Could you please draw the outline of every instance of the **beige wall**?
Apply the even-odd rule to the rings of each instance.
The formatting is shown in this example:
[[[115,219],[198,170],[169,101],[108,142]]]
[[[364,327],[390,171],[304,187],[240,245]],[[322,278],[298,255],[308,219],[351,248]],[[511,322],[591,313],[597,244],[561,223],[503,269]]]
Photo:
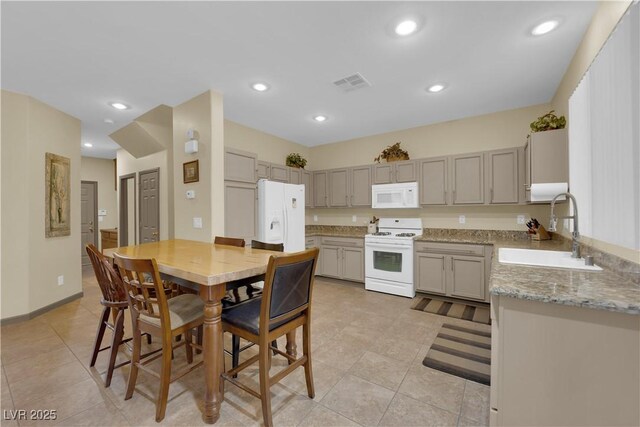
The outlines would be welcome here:
[[[568,115],[568,101],[583,76],[590,66],[631,3],[630,1],[601,1],[583,38],[571,61],[569,66],[551,102],[551,106],[558,114]],[[583,236],[582,241],[597,248],[637,263],[640,261],[640,251],[615,245]],[[568,237],[570,233],[566,227],[560,231]],[[567,204],[559,214],[565,215],[567,211]],[[596,199],[591,203],[599,203]]]
[[[512,147],[524,146],[529,129],[529,124],[539,116],[549,111],[549,104],[544,104],[518,109],[505,111],[361,138],[311,148],[310,156],[314,169],[321,169],[371,164],[380,151],[387,146],[399,141],[413,159]],[[425,227],[435,228],[497,229],[516,230],[526,230],[526,226],[517,224],[516,220],[518,215],[537,218],[541,223],[548,223],[549,213],[549,206],[521,205],[502,206],[451,206],[404,210],[345,209],[341,210],[311,209],[307,211],[307,223],[325,225],[361,225],[373,216],[421,217]],[[459,224],[459,215],[465,215],[465,224]],[[352,220],[353,215],[357,216],[355,224]],[[318,221],[313,221],[316,214]]]
[[[180,238],[210,242],[214,234],[224,235],[224,136],[222,95],[212,91],[208,91],[175,107],[173,111],[173,129],[174,181],[174,199],[175,237]],[[183,163],[197,159],[199,163],[199,182],[183,184]],[[194,154],[184,154],[184,144],[187,139],[186,134],[189,129],[198,131],[199,151]],[[193,217],[202,218],[203,227],[199,229],[193,228]],[[195,199],[186,199],[185,192],[193,189],[196,193]]]
[[[81,165],[80,144],[81,138],[80,121],[30,97],[2,91],[2,226],[2,291],[2,319],[28,313],[78,293],[82,291],[81,274],[80,216],[80,175]],[[69,158],[71,167],[71,235],[62,237],[45,238],[45,179],[44,172],[46,151]],[[64,275],[64,285],[57,286],[58,275]]]
[[[258,159],[265,161],[284,165],[288,154],[295,152],[299,153],[309,162],[306,168],[313,169],[313,159],[310,158],[311,148],[249,127],[228,120],[224,120],[224,146],[250,152],[257,154]]]
[[[81,181],[96,181],[98,184],[98,209],[104,209],[108,212],[106,216],[99,217],[98,229],[106,229],[118,227],[118,217],[117,194],[115,187],[115,177],[116,173],[113,159],[105,159],[86,157],[81,157]],[[100,237],[98,234],[98,239],[101,244]]]

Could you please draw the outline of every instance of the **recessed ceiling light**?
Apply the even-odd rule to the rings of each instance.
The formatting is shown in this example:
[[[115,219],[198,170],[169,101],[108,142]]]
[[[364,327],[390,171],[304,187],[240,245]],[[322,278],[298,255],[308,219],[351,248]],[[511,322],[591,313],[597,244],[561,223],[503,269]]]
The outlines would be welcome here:
[[[323,115],[318,115],[314,117],[314,120],[318,122],[323,122],[327,120],[327,117]]]
[[[542,23],[533,28],[532,32],[531,30],[532,35],[537,36],[543,35],[552,31],[560,24],[557,20],[550,20]]]
[[[417,22],[413,20],[405,20],[401,22],[395,27],[395,32],[396,34],[401,36],[405,36],[409,35],[413,33],[417,30]]]
[[[437,93],[445,89],[445,85],[443,84],[435,84],[427,88],[427,91],[433,93]]]
[[[113,102],[109,103],[109,105],[116,109],[121,110],[125,110],[130,109],[130,106],[127,105],[119,102]]]
[[[93,144],[91,143],[86,142],[82,144],[84,145],[82,146],[89,148],[93,147]]]
[[[114,124],[114,120],[107,118],[105,118],[104,121],[104,123],[109,124]]]
[[[269,86],[265,83],[258,82],[253,84],[252,87],[255,90],[261,92],[267,91],[269,88]]]

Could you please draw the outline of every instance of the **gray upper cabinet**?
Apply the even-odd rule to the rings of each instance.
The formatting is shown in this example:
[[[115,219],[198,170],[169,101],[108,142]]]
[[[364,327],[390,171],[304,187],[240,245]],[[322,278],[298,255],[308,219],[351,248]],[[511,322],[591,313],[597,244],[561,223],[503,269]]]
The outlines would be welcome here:
[[[393,163],[383,163],[379,164],[373,164],[373,184],[385,184],[393,182],[393,172],[394,170]]]
[[[569,182],[568,142],[567,129],[549,131],[532,133],[528,138],[524,149],[525,155],[525,184],[527,192],[526,196],[528,202],[530,199],[530,184],[562,182]]]
[[[257,191],[255,183],[245,183],[230,181],[225,181],[225,235],[244,238],[249,242],[257,237]]]
[[[345,207],[349,205],[349,190],[348,169],[329,170],[329,207]]]
[[[270,176],[270,180],[275,181],[289,183],[289,167],[281,165],[271,164],[270,170],[271,170]]]
[[[432,158],[418,161],[420,176],[420,182],[419,186],[420,196],[420,204],[425,205],[446,205],[448,202],[448,176],[447,157],[440,157],[438,158]]]
[[[480,204],[484,203],[484,160],[483,153],[470,154],[451,156],[452,180],[452,200],[453,204]]]
[[[257,178],[260,179],[269,179],[270,177],[270,163],[262,161],[258,161],[257,164]]]
[[[403,182],[413,182],[417,181],[416,162],[411,160],[406,161],[402,161],[394,162],[394,182],[400,183]]]
[[[413,182],[417,180],[416,166],[416,162],[411,160],[406,161],[400,161],[388,163],[374,164],[373,167],[373,184],[381,184],[401,182]]]
[[[301,184],[305,184],[305,207],[313,207],[313,184],[312,186],[313,180],[313,174],[310,172],[302,169],[301,174]]]
[[[519,172],[518,167],[518,148],[502,150],[493,151],[486,153],[487,167],[487,182],[488,198],[487,202],[490,204],[499,204],[518,203],[519,199],[519,191],[520,187],[518,183]]]
[[[372,170],[370,166],[363,166],[361,167],[355,167],[350,169],[350,184],[351,188],[350,197],[350,206],[356,207],[357,206],[371,206],[371,198]]]
[[[301,177],[302,173],[302,169],[289,167],[289,183],[294,184],[301,184],[302,182]]]
[[[314,207],[328,207],[328,171],[318,171],[313,173],[313,192],[314,196],[313,199]]]
[[[238,150],[226,148],[225,151],[225,167],[224,174],[225,180],[240,182],[255,183],[256,181],[257,160],[255,154]]]

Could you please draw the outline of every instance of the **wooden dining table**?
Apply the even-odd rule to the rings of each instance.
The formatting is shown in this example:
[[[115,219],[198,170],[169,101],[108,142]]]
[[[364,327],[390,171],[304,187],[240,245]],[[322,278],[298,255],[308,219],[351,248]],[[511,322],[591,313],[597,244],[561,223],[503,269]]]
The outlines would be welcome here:
[[[226,292],[226,283],[233,281],[264,275],[266,271],[270,256],[282,253],[246,247],[242,248],[188,240],[174,239],[104,250],[104,254],[109,257],[114,253],[124,256],[136,258],[155,259],[161,274],[165,278],[180,283],[195,285],[199,288],[199,294],[204,303],[203,354],[203,362],[205,374],[204,421],[211,424],[215,423],[219,417],[221,404],[224,398],[223,382],[219,378],[224,369],[223,333],[221,320],[222,306],[221,301]],[[296,356],[295,334],[288,334],[287,338],[286,353]]]

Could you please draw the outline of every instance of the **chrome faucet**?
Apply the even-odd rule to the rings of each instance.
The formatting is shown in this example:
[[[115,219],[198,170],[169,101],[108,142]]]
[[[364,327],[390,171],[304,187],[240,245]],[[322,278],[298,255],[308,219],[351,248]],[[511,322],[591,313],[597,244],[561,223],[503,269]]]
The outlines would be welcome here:
[[[579,240],[580,236],[578,226],[578,211],[576,199],[570,192],[565,192],[557,195],[551,200],[551,212],[549,230],[547,231],[556,232],[557,224],[558,219],[573,219],[572,244],[572,258],[580,258],[580,247]],[[554,213],[555,200],[562,196],[566,196],[572,200],[573,204],[573,211],[575,213],[571,216],[557,217]]]

